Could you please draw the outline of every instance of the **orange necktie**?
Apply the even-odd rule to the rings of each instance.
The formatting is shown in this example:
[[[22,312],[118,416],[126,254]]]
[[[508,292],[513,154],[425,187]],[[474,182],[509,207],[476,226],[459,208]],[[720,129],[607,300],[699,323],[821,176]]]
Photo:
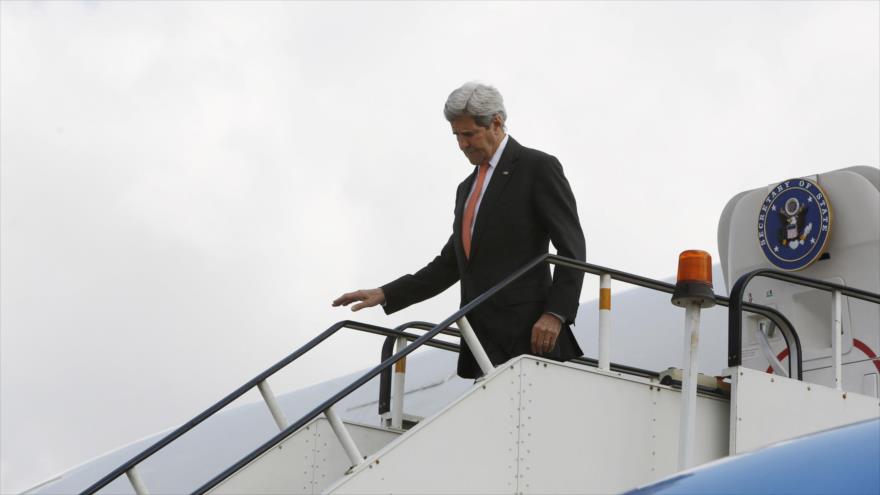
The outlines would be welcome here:
[[[462,224],[462,241],[465,254],[469,259],[471,244],[471,227],[473,222],[477,204],[482,192],[483,183],[489,167],[488,163],[480,166],[475,187],[466,207],[463,217]]]

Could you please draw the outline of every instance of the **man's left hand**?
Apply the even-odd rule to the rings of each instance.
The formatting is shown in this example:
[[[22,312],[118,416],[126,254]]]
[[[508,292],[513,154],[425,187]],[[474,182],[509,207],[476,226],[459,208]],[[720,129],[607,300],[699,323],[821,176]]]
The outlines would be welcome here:
[[[561,330],[562,323],[558,317],[545,312],[533,326],[531,337],[531,350],[534,355],[542,355],[551,351],[556,345],[557,339]]]

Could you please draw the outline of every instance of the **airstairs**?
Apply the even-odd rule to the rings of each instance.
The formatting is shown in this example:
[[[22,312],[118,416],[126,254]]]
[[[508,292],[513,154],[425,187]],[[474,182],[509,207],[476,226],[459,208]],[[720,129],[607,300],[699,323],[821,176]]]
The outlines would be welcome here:
[[[136,494],[149,494],[149,477],[142,477],[137,466],[248,391],[258,388],[280,431],[255,450],[194,490],[196,494],[352,493],[618,493],[681,471],[683,411],[695,400],[695,413],[689,421],[694,430],[690,465],[695,465],[814,431],[880,416],[878,398],[803,380],[802,350],[799,336],[787,318],[773,308],[743,301],[744,292],[751,278],[764,277],[799,284],[879,305],[880,295],[794,275],[766,270],[745,274],[735,286],[730,299],[716,295],[717,304],[729,307],[729,350],[723,386],[701,388],[692,399],[657,373],[608,362],[606,341],[597,360],[581,358],[565,363],[522,355],[494,368],[479,351],[483,350],[466,320],[467,313],[540,263],[552,263],[599,276],[604,289],[612,279],[672,294],[674,285],[554,255],[544,255],[527,265],[437,325],[415,322],[391,329],[349,321],[339,322],[183,426],[170,433],[86,489],[85,494],[102,493],[109,484],[125,476]],[[284,416],[268,383],[269,377],[344,328],[386,336],[382,362],[294,421]],[[485,375],[439,412],[425,419],[405,417],[403,398],[406,356],[423,345],[457,353],[459,346],[438,338],[441,333],[462,336],[479,361]],[[788,367],[776,362],[782,373],[772,374],[742,366],[743,312],[778,329],[787,346]],[[380,374],[382,381],[379,404],[383,419],[378,426],[342,421],[333,407],[342,399]],[[841,359],[836,359],[836,376],[840,376]],[[600,328],[600,340],[609,336]]]
[[[550,493],[617,492],[674,472],[677,450],[678,391],[647,378],[524,356],[502,365],[439,413],[402,434],[355,425],[350,430],[362,452],[370,454],[346,475],[348,459],[325,420],[315,421],[292,436],[215,487],[208,493],[322,493]],[[702,462],[725,456],[728,450],[728,399],[707,393],[699,397],[700,420],[698,434],[704,439],[696,456]],[[325,477],[326,466],[334,465],[336,477]],[[321,460],[310,467],[311,459]]]

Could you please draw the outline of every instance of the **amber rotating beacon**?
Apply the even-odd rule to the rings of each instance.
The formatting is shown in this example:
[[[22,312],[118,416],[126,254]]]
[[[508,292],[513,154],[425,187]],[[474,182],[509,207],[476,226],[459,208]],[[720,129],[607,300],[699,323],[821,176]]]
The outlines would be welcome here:
[[[711,255],[705,251],[699,250],[688,250],[681,253],[679,257],[676,286],[672,298],[672,303],[677,306],[686,307],[692,304],[698,304],[702,308],[707,308],[715,305],[715,296],[712,283],[712,266]]]

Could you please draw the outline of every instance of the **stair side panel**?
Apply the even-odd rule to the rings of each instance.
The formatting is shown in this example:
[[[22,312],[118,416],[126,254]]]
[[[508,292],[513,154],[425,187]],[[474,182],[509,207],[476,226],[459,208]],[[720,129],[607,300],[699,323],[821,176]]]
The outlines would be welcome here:
[[[319,493],[328,485],[342,476],[350,467],[350,462],[327,420],[322,417],[314,420],[213,489],[211,494],[282,494],[301,493],[308,494]],[[346,423],[349,432],[362,454],[369,455],[380,449],[399,436],[398,432],[358,424]]]
[[[328,488],[327,493],[340,494],[404,493],[411,494],[464,493],[473,494],[514,493],[517,488],[517,455],[520,385],[520,364],[514,362],[477,384],[462,397],[435,416],[422,422],[402,437],[369,459],[369,464],[359,468],[352,474]]]
[[[520,493],[616,493],[675,472],[677,465],[680,395],[678,391],[643,381],[623,378],[618,374],[543,363],[536,360],[524,360],[522,378],[523,385],[522,434],[520,465]],[[697,407],[697,444],[696,459],[701,462],[719,458],[727,453],[727,401],[699,396]]]
[[[368,462],[326,490],[331,494],[390,493],[615,493],[659,478],[677,471],[680,392],[646,379],[530,357],[517,357],[437,415],[425,421],[371,457]],[[724,456],[728,450],[729,402],[721,398],[698,396],[696,462],[704,462]]]
[[[880,416],[880,400],[873,397],[783,377],[744,367],[731,368],[732,384],[731,414],[737,419],[731,423],[731,454],[746,452],[780,441],[806,434]]]
[[[291,435],[280,444],[252,462],[210,491],[211,494],[224,495],[247,495],[257,493],[268,495],[290,493],[313,493],[313,470],[315,443],[315,435],[318,423],[325,420],[316,419]]]

